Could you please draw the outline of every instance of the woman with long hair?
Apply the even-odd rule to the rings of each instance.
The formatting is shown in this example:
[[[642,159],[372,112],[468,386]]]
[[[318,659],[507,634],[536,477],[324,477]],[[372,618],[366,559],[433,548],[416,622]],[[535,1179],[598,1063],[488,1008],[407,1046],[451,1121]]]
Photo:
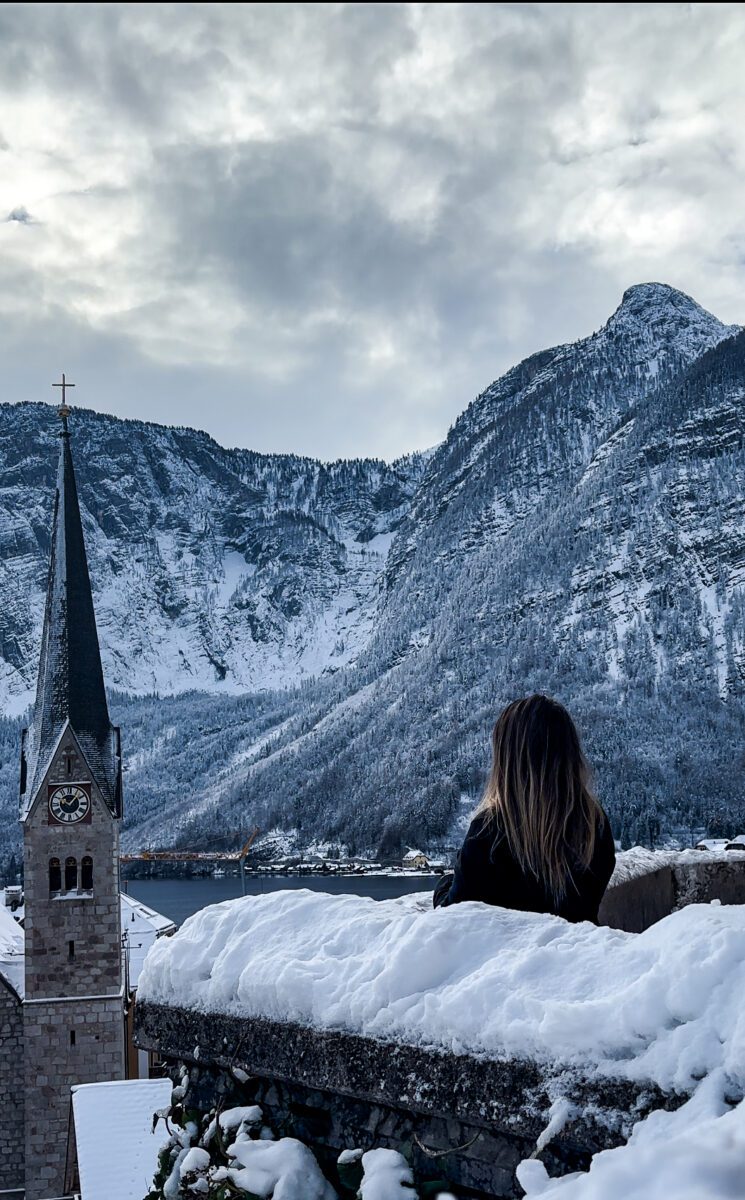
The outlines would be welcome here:
[[[459,854],[454,876],[445,876],[434,893],[435,907],[473,900],[518,910],[552,913],[575,922],[586,920],[597,923],[599,906],[615,865],[615,848],[608,818],[590,789],[590,772],[573,722],[563,705],[538,693],[508,705],[497,719],[492,736],[493,762],[486,788]]]

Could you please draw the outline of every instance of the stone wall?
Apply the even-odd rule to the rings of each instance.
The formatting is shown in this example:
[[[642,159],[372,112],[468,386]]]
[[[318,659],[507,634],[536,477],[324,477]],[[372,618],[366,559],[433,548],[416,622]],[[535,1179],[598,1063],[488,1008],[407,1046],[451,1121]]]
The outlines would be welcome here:
[[[24,1093],[23,1070],[23,1020],[20,999],[0,976],[0,1193],[17,1188],[22,1190],[24,1181]]]
[[[24,1005],[24,1070],[27,1088],[27,1105],[25,1130],[26,1200],[43,1200],[64,1195],[73,1188],[75,1163],[67,1161],[71,1103],[71,1085],[123,1078],[123,1005],[120,996],[97,1001],[87,1000],[77,1007],[69,1002],[58,1004],[48,1001]]]
[[[136,1007],[136,1042],[141,1047],[158,1051],[176,1072],[183,1063],[190,1070],[191,1090],[186,1104],[206,1111],[220,1101],[261,1104],[274,1130],[307,1141],[330,1170],[342,1148],[407,1147],[420,1178],[429,1172],[478,1197],[517,1197],[514,1169],[530,1153],[547,1122],[550,1103],[559,1094],[574,1100],[578,1113],[542,1156],[553,1175],[587,1166],[591,1153],[623,1143],[633,1122],[654,1108],[678,1106],[686,1097],[620,1081],[589,1080],[560,1066],[553,1070],[529,1061],[494,1061],[380,1041],[343,1032],[323,1032],[292,1024],[203,1013],[139,1002]]]
[[[732,851],[723,856],[704,852],[651,852],[636,849],[619,856],[617,868],[600,908],[600,924],[632,932],[641,932],[674,911],[694,903],[710,903],[713,899],[725,904],[745,904],[745,854]]]

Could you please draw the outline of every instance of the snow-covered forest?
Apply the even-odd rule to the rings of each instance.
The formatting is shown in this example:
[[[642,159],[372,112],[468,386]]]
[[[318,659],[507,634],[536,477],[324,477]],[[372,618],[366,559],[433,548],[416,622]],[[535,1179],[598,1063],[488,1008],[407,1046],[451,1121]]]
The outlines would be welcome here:
[[[650,283],[630,289],[605,327],[587,339],[534,355],[494,383],[465,410],[436,451],[387,465],[367,459],[325,466],[307,459],[222,450],[205,435],[77,412],[74,445],[105,668],[126,751],[126,844],[236,845],[251,827],[290,830],[301,847],[320,840],[361,852],[396,854],[404,844],[452,845],[484,780],[490,728],[501,705],[517,695],[543,689],[565,702],[575,716],[596,773],[597,790],[623,843],[657,843],[669,829],[737,833],[745,818],[745,522],[745,334],[722,324],[679,291]],[[13,847],[19,715],[31,693],[37,656],[55,460],[54,421],[44,405],[5,408],[0,444],[4,488],[0,494],[0,681],[8,717],[0,723],[0,792],[5,858]]]

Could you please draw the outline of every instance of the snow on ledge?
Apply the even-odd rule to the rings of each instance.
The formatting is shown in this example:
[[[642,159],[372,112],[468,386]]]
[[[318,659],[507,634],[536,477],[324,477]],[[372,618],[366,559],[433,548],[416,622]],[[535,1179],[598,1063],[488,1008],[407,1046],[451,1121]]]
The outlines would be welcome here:
[[[710,864],[714,862],[737,863],[737,853],[724,851],[724,841],[720,847],[702,850],[695,849],[675,850],[651,850],[638,846],[617,854],[616,865],[609,886],[611,888],[665,868],[671,868]]]
[[[584,1073],[655,1082],[663,1089],[691,1090],[698,1079],[718,1069],[745,1086],[745,1024],[740,1017],[745,984],[745,907],[697,904],[674,913],[640,934],[470,903],[433,911],[428,897],[412,896],[382,902],[352,895],[332,896],[307,890],[293,890],[225,902],[195,913],[174,937],[157,941],[149,952],[138,984],[140,1000],[202,1011],[264,1018],[491,1058],[514,1057],[578,1066]]]

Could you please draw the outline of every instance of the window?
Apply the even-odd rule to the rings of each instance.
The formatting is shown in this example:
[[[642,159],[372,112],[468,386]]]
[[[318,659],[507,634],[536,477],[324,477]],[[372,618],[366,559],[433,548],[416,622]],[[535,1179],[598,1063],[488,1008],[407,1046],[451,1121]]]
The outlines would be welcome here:
[[[72,960],[75,956],[75,944],[73,939],[68,942],[68,959]]]
[[[67,756],[66,763],[67,775],[69,778],[72,774],[73,761],[71,756]]]
[[[61,892],[61,867],[59,858],[51,858],[49,864],[49,888],[50,894]]]
[[[92,891],[93,887],[93,866],[92,857],[88,856],[83,856],[81,864],[81,889],[84,891]]]
[[[73,857],[67,857],[65,864],[65,891],[70,891],[77,890],[78,884],[77,860]]]
[[[74,1047],[76,1043],[76,1034],[74,1030],[70,1030],[70,1043],[71,1047]]]

